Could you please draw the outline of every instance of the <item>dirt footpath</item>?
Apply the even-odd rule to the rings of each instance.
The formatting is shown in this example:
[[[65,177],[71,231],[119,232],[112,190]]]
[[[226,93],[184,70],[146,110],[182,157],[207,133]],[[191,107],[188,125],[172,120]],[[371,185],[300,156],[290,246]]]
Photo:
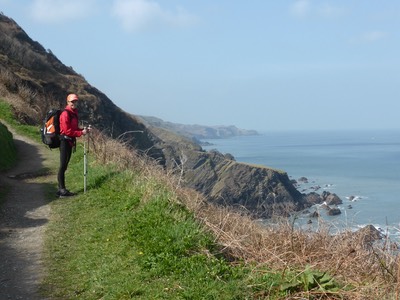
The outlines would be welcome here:
[[[35,179],[35,175],[43,166],[43,154],[47,149],[13,133],[18,152],[18,164],[11,170],[0,174],[0,186],[6,186],[10,188],[5,200],[0,206],[0,300],[7,299],[27,299],[31,300],[44,299],[39,294],[39,285],[44,275],[44,270],[42,258],[43,250],[43,237],[45,228],[48,221],[50,210],[48,202],[45,198],[44,184]]]

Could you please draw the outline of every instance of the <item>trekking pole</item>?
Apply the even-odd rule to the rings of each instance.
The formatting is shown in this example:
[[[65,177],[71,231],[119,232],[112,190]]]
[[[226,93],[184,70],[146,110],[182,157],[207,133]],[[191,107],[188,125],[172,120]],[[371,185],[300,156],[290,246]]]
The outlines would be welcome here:
[[[84,193],[86,193],[87,188],[87,184],[88,166],[88,160],[89,142],[89,135],[91,127],[89,124],[88,128],[87,137],[84,142]]]

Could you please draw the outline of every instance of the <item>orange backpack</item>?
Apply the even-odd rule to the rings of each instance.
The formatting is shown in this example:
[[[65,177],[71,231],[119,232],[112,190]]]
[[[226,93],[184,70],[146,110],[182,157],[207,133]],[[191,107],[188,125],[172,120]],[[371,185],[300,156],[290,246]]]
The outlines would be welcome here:
[[[60,126],[59,119],[60,115],[63,111],[59,109],[50,109],[47,113],[45,118],[44,118],[41,130],[41,134],[42,142],[50,148],[58,148],[60,145]]]

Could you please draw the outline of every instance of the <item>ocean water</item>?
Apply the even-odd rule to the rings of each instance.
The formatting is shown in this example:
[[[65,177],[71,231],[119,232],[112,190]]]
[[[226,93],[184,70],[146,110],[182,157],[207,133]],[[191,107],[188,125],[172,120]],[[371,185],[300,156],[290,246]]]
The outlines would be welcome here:
[[[298,188],[301,192],[311,192],[311,188],[317,186],[322,187],[316,192],[321,193],[325,190],[335,193],[344,201],[339,207],[343,213],[338,216],[327,216],[325,211],[317,207],[322,217],[339,228],[350,227],[355,229],[370,224],[390,235],[400,237],[400,130],[365,130],[361,131],[304,131],[268,132],[255,136],[246,136],[206,141],[214,145],[202,147],[206,150],[215,149],[223,153],[231,153],[237,161],[258,164],[286,171],[289,177],[296,180],[301,177],[307,177],[309,184],[301,184]],[[303,214],[299,219],[304,225],[308,216]]]

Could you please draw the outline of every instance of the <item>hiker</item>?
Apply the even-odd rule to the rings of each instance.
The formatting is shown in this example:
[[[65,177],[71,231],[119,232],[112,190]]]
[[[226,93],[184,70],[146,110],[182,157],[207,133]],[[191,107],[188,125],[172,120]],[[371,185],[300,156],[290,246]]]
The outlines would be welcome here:
[[[78,97],[76,94],[69,94],[67,97],[67,104],[65,108],[62,112],[60,116],[60,165],[58,175],[58,191],[56,194],[57,196],[62,197],[74,196],[76,194],[71,192],[66,189],[65,180],[65,173],[67,169],[71,156],[73,147],[77,146],[76,145],[76,138],[89,133],[90,129],[88,128],[79,128],[79,123],[77,107]]]

